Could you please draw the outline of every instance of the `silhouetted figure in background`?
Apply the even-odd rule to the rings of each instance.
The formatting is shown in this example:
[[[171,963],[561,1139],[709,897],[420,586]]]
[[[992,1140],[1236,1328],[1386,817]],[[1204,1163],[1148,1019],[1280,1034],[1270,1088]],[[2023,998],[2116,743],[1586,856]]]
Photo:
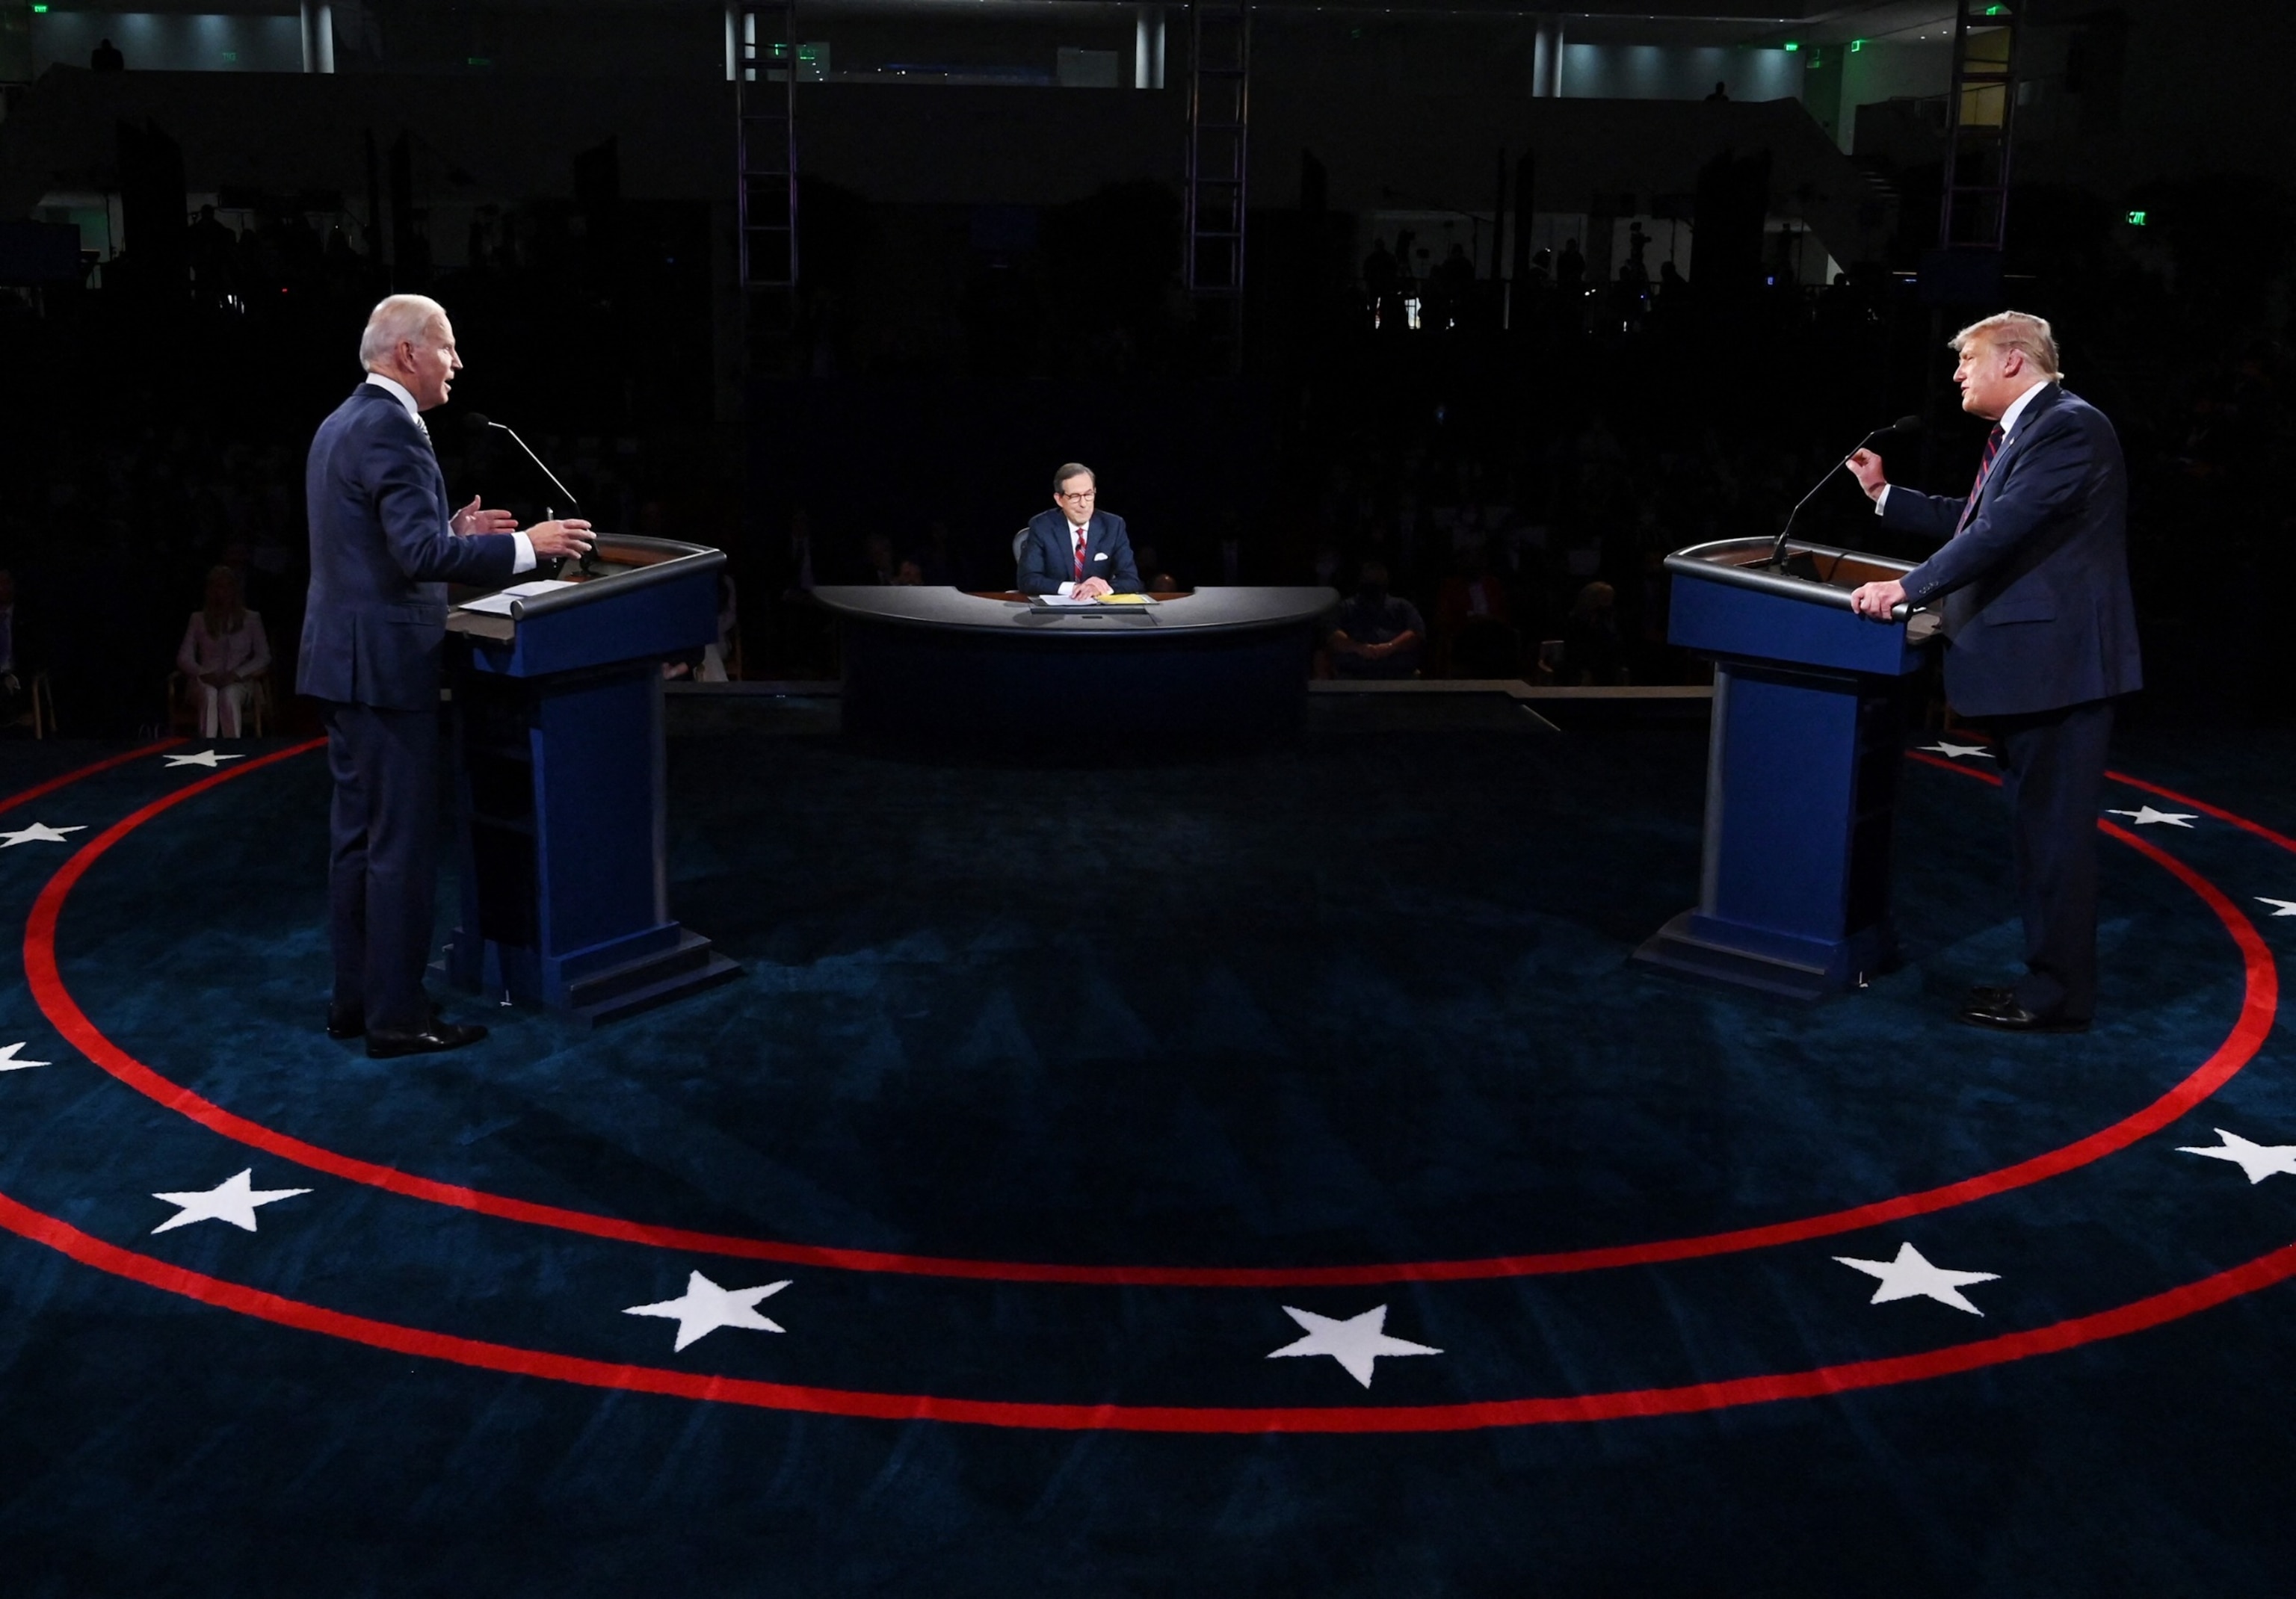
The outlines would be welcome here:
[[[1575,297],[1583,291],[1587,263],[1577,239],[1573,237],[1566,240],[1565,245],[1556,260],[1555,275],[1558,289],[1565,297]]]
[[[1374,247],[1363,264],[1364,284],[1377,329],[1390,332],[1402,325],[1404,318],[1399,269],[1395,256],[1390,252],[1383,240],[1375,238]]]
[[[92,70],[101,72],[117,72],[125,70],[124,54],[106,37],[101,39],[90,54],[90,67]]]
[[[1713,90],[1705,99],[1709,102],[1726,102],[1730,99],[1724,81],[1717,81]]]
[[[1408,678],[1415,676],[1428,630],[1416,608],[1408,601],[1390,592],[1388,570],[1382,562],[1368,562],[1362,566],[1357,593],[1341,605],[1337,623],[1326,642],[1334,671],[1340,676],[1371,678]]]
[[[204,204],[188,231],[189,255],[198,296],[202,303],[211,307],[222,306],[233,291],[238,240],[234,232],[218,219],[214,204]]]

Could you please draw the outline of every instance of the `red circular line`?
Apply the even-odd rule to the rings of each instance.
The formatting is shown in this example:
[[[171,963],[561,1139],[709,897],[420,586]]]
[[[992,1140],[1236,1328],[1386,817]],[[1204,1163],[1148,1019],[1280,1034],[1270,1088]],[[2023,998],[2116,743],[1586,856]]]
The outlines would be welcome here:
[[[1825,1396],[1957,1374],[2070,1349],[2164,1324],[2296,1275],[2296,1243],[2226,1270],[2124,1305],[2037,1328],[1909,1355],[1688,1385],[1566,1396],[1417,1406],[1253,1407],[1066,1404],[972,1399],[789,1384],[594,1360],[429,1331],[333,1310],[193,1271],[121,1248],[0,1193],[0,1226],[113,1275],[259,1319],[386,1350],[482,1369],[585,1385],[784,1411],[901,1421],[926,1420],[1038,1430],[1100,1430],[1202,1434],[1428,1432],[1599,1421],[1712,1411],[1751,1404]]]
[[[992,1281],[1136,1286],[1265,1288],[1481,1280],[1643,1266],[1722,1255],[1856,1231],[1981,1200],[2063,1174],[2134,1144],[2205,1101],[2253,1057],[2270,1030],[2277,1004],[2276,968],[2267,943],[2231,899],[2191,868],[2118,825],[2100,823],[2103,831],[2162,865],[2213,909],[2242,952],[2246,983],[2241,1012],[2230,1033],[2205,1062],[2152,1103],[2076,1142],[1997,1170],[1924,1191],[1796,1220],[1644,1243],[1467,1259],[1297,1267],[1213,1267],[1079,1265],[972,1259],[793,1243],[662,1226],[501,1195],[409,1173],[324,1148],[241,1117],[170,1081],[112,1043],[81,1011],[62,983],[55,951],[55,929],[69,892],[98,858],[135,828],[192,796],[323,743],[315,740],[187,785],[142,808],[82,845],[44,887],[28,922],[23,949],[28,983],[40,1007],[65,1038],[102,1069],[153,1100],[226,1137],[308,1168],[401,1195],[514,1221],[646,1246],[840,1270]]]
[[[0,813],[42,797],[94,775],[181,745],[188,741],[177,737],[166,739],[89,764],[0,800]]]

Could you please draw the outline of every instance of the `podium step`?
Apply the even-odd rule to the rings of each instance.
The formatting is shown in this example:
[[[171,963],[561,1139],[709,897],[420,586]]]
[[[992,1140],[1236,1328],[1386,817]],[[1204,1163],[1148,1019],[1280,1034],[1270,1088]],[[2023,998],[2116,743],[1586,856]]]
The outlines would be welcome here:
[[[568,986],[568,1010],[594,1025],[619,1019],[734,978],[742,970],[737,963],[717,953],[709,938],[685,931],[676,947],[580,979]]]

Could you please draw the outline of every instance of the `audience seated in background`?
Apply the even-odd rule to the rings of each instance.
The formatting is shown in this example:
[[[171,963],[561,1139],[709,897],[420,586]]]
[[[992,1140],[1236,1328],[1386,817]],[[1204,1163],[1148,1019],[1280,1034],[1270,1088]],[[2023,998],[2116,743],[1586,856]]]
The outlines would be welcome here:
[[[1390,592],[1388,570],[1382,563],[1369,561],[1362,567],[1356,593],[1341,605],[1336,625],[1325,641],[1335,674],[1341,676],[1364,678],[1408,678],[1416,675],[1427,632],[1418,610],[1408,601]]]
[[[1444,582],[1438,599],[1438,637],[1441,644],[1446,675],[1477,678],[1513,676],[1519,669],[1520,643],[1513,623],[1506,586],[1495,571],[1488,542],[1462,554],[1455,573]]]
[[[1608,582],[1588,582],[1579,592],[1564,627],[1564,678],[1573,685],[1612,685],[1624,681],[1624,645],[1619,627],[1614,589]]]
[[[242,737],[242,720],[255,682],[270,666],[270,654],[260,616],[242,604],[239,582],[231,566],[217,565],[208,575],[203,609],[192,614],[176,659],[184,679],[187,697],[198,709],[201,737]]]

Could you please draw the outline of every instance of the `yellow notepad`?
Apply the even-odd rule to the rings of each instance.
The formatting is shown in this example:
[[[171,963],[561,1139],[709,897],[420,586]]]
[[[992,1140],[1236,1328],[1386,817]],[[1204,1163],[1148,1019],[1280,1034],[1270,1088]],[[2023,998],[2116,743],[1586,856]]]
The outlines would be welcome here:
[[[1113,594],[1099,596],[1099,603],[1105,604],[1120,604],[1139,605],[1152,603],[1150,597],[1142,594]]]

